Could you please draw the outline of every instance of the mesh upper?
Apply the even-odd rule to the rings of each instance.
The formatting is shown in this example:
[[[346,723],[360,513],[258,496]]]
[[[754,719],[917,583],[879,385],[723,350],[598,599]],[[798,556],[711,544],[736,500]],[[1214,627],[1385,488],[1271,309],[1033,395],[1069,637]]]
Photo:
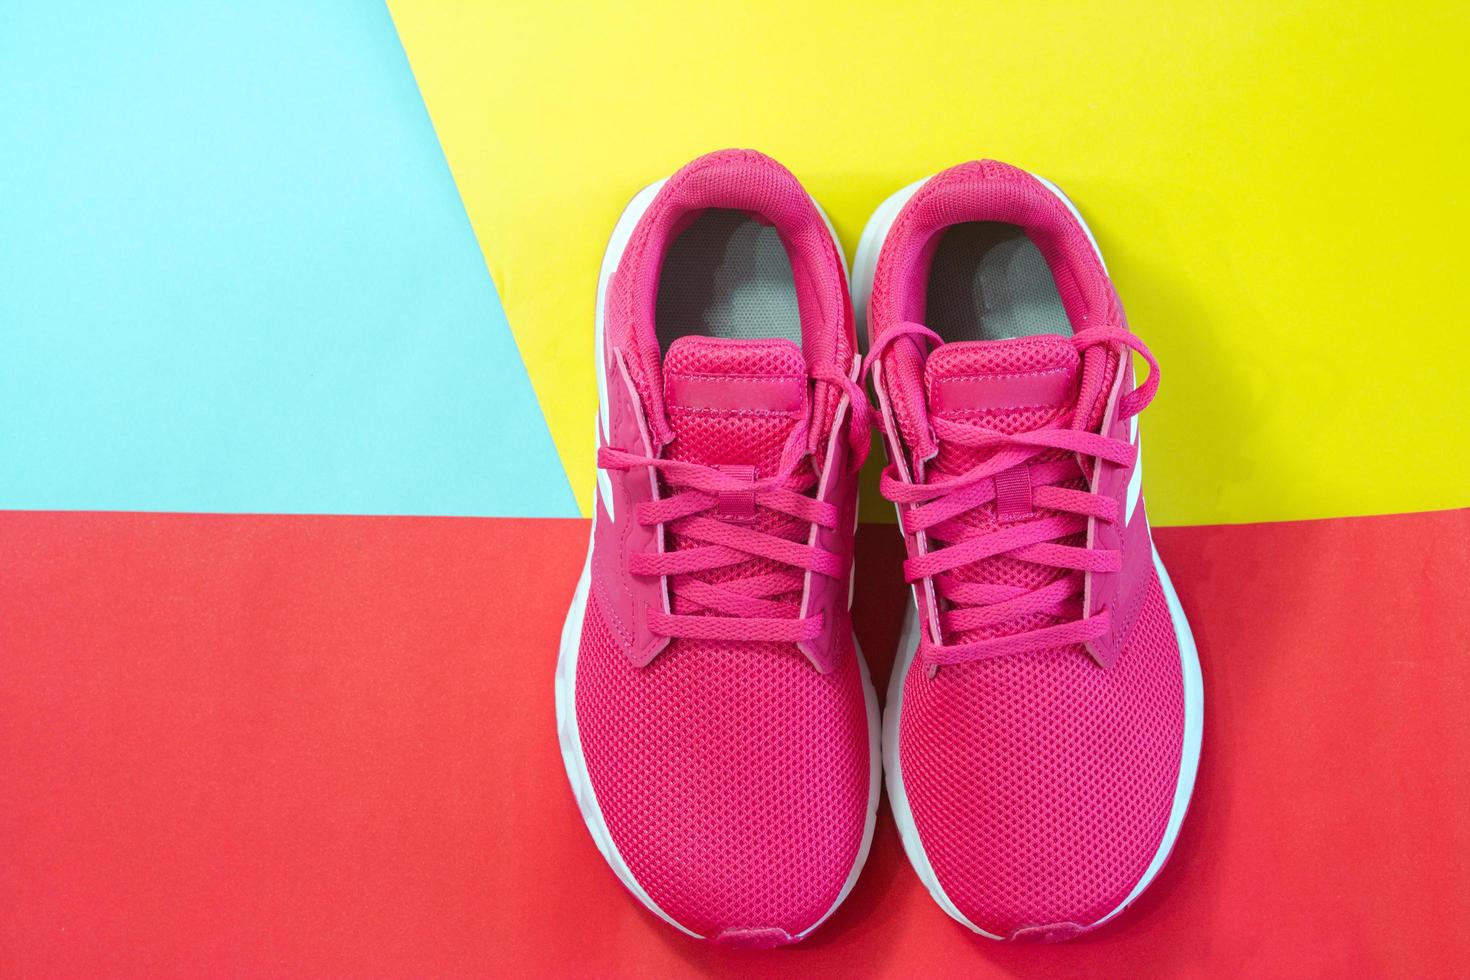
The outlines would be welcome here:
[[[1155,574],[1148,586],[1142,613],[1114,667],[1100,670],[1077,647],[1036,652],[941,668],[931,679],[923,669],[911,669],[905,679],[899,737],[904,787],[925,852],[945,892],[967,918],[985,931],[1004,937],[1020,927],[1067,922],[1089,925],[1118,906],[1143,874],[1159,846],[1169,816],[1179,768],[1183,727],[1183,695],[1180,656],[1162,589]]]
[[[589,606],[579,659],[576,698],[581,739],[597,800],[619,853],[657,906],[687,928],[706,937],[727,928],[779,928],[794,936],[817,922],[835,902],[860,850],[868,799],[870,766],[866,706],[848,628],[838,632],[847,648],[834,671],[822,676],[792,645],[677,641],[646,668],[634,669],[616,648],[595,600]]]
[[[1183,740],[1184,698],[1180,653],[1162,587],[1150,570],[1141,611],[1113,667],[1101,670],[1078,644],[942,667],[934,674],[910,668],[903,682],[898,748],[903,787],[923,849],[942,889],[963,915],[986,932],[1005,937],[1020,929],[1070,922],[1086,928],[1115,909],[1139,881],[1161,844],[1177,785]],[[987,161],[958,167],[929,182],[902,212],[883,247],[871,307],[874,334],[904,318],[923,318],[927,257],[932,257],[936,231],[955,222],[1000,220],[1022,225],[1050,265],[1074,331],[1102,321],[1123,322],[1114,292],[1075,219],[1055,197],[1022,171]],[[1090,348],[1081,363],[1067,338],[1042,336],[1015,340],[944,344],[923,360],[913,345],[896,345],[885,358],[885,380],[906,440],[924,431],[935,377],[1037,370],[1064,364],[1078,367],[1078,410],[1084,425],[1096,432],[1118,359],[1099,347]],[[1037,588],[1065,572],[1000,556],[953,571],[954,578]],[[1054,421],[1063,409],[1020,407],[957,416],[1006,432],[1030,431]],[[931,471],[937,475],[963,473],[991,451],[941,443]],[[1037,615],[946,638],[953,644],[1051,625],[1052,617]],[[993,503],[966,514],[960,522],[984,530],[997,525]],[[1058,542],[1080,546],[1083,534]]]
[[[794,644],[674,639],[647,667],[635,668],[619,649],[595,596],[588,605],[577,668],[576,707],[579,735],[597,801],[618,853],[655,905],[680,924],[704,937],[730,930],[781,930],[794,937],[819,921],[833,906],[858,857],[867,816],[872,770],[867,705],[845,609],[835,631],[842,648],[835,670],[822,675]],[[753,465],[759,477],[775,474],[787,435],[810,410],[810,394],[797,412],[680,407],[672,399],[664,406],[671,437],[665,456],[710,465]],[[788,340],[744,340],[687,336],[672,341],[662,365],[663,381],[677,377],[809,377],[804,350]],[[777,600],[799,599],[803,576],[794,569],[761,558],[697,575],[711,582],[778,571],[791,574],[792,591]],[[760,508],[753,527],[792,540],[804,540],[811,526]],[[696,607],[674,590],[674,613],[698,614]],[[687,544],[671,529],[665,546],[674,551]]]

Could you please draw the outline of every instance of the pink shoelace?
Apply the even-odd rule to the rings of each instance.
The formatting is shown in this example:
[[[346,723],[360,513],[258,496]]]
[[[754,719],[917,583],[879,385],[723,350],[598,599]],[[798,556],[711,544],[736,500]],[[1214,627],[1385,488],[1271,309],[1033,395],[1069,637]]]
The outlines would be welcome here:
[[[806,570],[835,578],[847,574],[847,558],[824,549],[758,530],[745,517],[735,524],[719,515],[723,495],[737,495],[752,502],[753,513],[762,507],[831,530],[840,518],[836,505],[810,497],[818,476],[806,465],[810,419],[796,425],[782,449],[780,471],[766,478],[744,479],[726,469],[685,461],[650,457],[604,446],[598,450],[598,466],[622,471],[646,466],[659,472],[669,496],[639,504],[634,518],[643,526],[661,526],[696,546],[656,553],[631,554],[628,571],[637,575],[668,576],[670,591],[689,612],[673,613],[650,609],[648,626],[656,635],[714,640],[800,642],[816,638],[822,630],[821,613],[801,617],[799,602],[788,597],[801,589]],[[869,448],[872,414],[863,389],[844,374],[829,368],[813,371],[814,380],[836,385],[850,396],[851,416],[848,423],[853,469],[860,468]],[[761,557],[788,567],[775,571],[738,577],[716,584],[699,579],[695,574],[742,564]]]
[[[1089,518],[1116,523],[1120,517],[1117,501],[1087,491],[1058,485],[1085,479],[1078,456],[1095,457],[1120,465],[1133,465],[1137,451],[1131,443],[1073,427],[1077,406],[1035,431],[1009,434],[975,424],[930,417],[936,438],[961,446],[996,450],[962,475],[920,484],[905,483],[892,463],[882,473],[879,492],[901,507],[901,521],[905,533],[930,532],[948,544],[906,560],[903,571],[910,584],[931,578],[936,595],[943,600],[938,618],[943,635],[1002,626],[1028,614],[1044,614],[1061,623],[970,642],[933,645],[926,636],[920,654],[929,668],[1088,642],[1111,629],[1108,611],[1083,619],[1084,572],[1115,572],[1121,568],[1121,552],[1060,544],[1060,540],[1086,532]],[[1052,512],[1023,522],[980,528],[959,521],[963,514],[997,499],[997,481],[1022,464],[1028,464],[1034,509]],[[1146,382],[1120,399],[1119,414],[1125,420],[1146,408],[1158,388],[1159,366],[1145,345],[1126,329],[1093,326],[1070,338],[1079,353],[1096,345],[1113,344],[1139,352],[1151,367]],[[1001,555],[1067,572],[1040,588],[962,581],[950,573],[962,567]],[[901,323],[885,333],[869,357],[868,368],[888,345],[904,335],[941,343],[939,336],[919,323]],[[1031,462],[1052,449],[1069,453],[1062,459]]]

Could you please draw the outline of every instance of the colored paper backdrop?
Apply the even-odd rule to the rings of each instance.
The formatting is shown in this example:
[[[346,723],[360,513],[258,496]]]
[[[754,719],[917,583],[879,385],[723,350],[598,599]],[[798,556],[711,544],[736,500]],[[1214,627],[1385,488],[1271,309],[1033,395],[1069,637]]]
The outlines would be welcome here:
[[[362,3],[135,4],[114,8],[79,2],[31,4],[5,14],[0,34],[0,366],[0,507],[116,510],[566,516],[576,511],[495,292],[387,14]]]
[[[1054,179],[1082,206],[1133,321],[1163,363],[1164,389],[1148,418],[1150,515],[1160,524],[1241,522],[1424,510],[1470,503],[1470,462],[1445,447],[1470,445],[1470,387],[1464,380],[1450,284],[1460,279],[1470,198],[1461,188],[1470,154],[1459,120],[1470,79],[1461,50],[1470,30],[1467,6],[1249,2],[1224,6],[1073,2],[1046,4],[897,4],[585,5],[572,17],[558,4],[521,8],[392,0],[394,19],[496,281],[550,429],[586,516],[594,473],[586,421],[594,412],[587,305],[609,228],[635,190],[703,152],[728,145],[755,146],[787,163],[825,207],[851,256],[867,215],[892,191],[951,164],[989,155]]]
[[[1462,4],[1106,4],[582,5],[144,2],[116,8],[71,1],[7,8],[0,25],[0,800],[0,974],[49,976],[878,974],[882,975],[1452,976],[1470,971],[1469,699],[1470,404],[1457,311],[1470,146],[1461,134],[1470,14]],[[1164,389],[1146,417],[1149,515],[1202,650],[1209,720],[1197,796],[1173,861],[1135,909],[1100,934],[1063,947],[1013,950],[974,941],[934,906],[905,863],[885,808],[870,865],[845,908],[802,948],[750,955],[699,946],[669,931],[623,893],[584,831],[557,761],[550,691],[556,639],[582,556],[593,475],[592,304],[597,264],[614,219],[632,193],[700,153],[728,145],[756,146],[788,164],[828,210],[850,255],[868,211],[895,188],[960,160],[992,155],[1045,174],[1069,190],[1096,231],[1132,320],[1163,362]],[[868,522],[859,529],[857,630],[879,682],[890,668],[903,597],[893,528]]]

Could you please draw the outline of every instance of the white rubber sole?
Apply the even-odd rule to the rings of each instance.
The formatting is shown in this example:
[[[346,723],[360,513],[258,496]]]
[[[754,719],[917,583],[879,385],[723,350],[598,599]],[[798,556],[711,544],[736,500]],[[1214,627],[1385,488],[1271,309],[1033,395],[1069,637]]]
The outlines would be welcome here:
[[[674,928],[695,939],[706,938],[675,920],[655,903],[636,878],[617,849],[597,801],[582,748],[576,710],[576,679],[578,658],[590,588],[592,546],[603,499],[611,499],[611,486],[606,484],[606,474],[599,469],[599,501],[594,503],[593,530],[583,568],[563,627],[555,678],[555,699],[558,740],[568,779],[582,816],[594,843],[620,881],[645,907]],[[800,941],[824,923],[850,894],[867,859],[875,832],[882,774],[881,726],[877,699],[865,659],[854,637],[869,725],[870,789],[862,841],[855,861],[834,903],[820,918],[791,939]],[[604,312],[607,287],[637,224],[666,180],[661,180],[640,191],[626,207],[613,232],[600,270],[595,321],[595,344],[599,398],[599,425],[606,434],[607,395],[604,362]],[[827,216],[818,208],[832,235],[845,276],[847,271],[843,252]]]
[[[1156,877],[1172,851],[1192,797],[1202,742],[1204,705],[1202,676],[1192,632],[1167,572],[1155,549],[1152,556],[1166,599],[1181,656],[1184,696],[1184,726],[1180,767],[1170,813],[1160,846],[1135,887],[1117,907],[1092,923],[1074,923],[1086,930],[1105,924],[1129,907]],[[911,600],[903,623],[895,666],[891,676],[884,715],[883,751],[888,794],[905,851],[917,874],[938,905],[954,919],[978,934],[997,941],[1007,939],[981,929],[960,911],[942,887],[924,849],[906,796],[898,754],[903,685],[919,644],[917,611]],[[876,210],[863,230],[854,264],[853,292],[855,307],[862,303],[857,325],[860,337],[866,338],[867,308],[880,249],[901,209],[929,178],[924,178],[891,195]],[[1073,203],[1051,182],[1032,174],[1070,209],[1102,261],[1095,238]],[[1054,923],[1034,923],[1042,927]]]

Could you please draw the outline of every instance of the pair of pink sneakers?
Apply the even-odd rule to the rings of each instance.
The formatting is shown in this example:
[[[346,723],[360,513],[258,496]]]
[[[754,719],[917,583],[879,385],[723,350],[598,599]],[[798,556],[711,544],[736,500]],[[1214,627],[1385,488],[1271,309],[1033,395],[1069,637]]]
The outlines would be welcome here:
[[[907,856],[940,907],[974,931],[994,939],[1062,940],[1104,924],[1128,906],[1158,873],[1175,842],[1192,790],[1202,734],[1202,685],[1190,629],[1152,544],[1141,496],[1137,417],[1158,387],[1157,367],[1135,387],[1131,353],[1153,360],[1128,327],[1094,240],[1072,206],[1051,183],[992,161],[963,164],[904,189],[879,206],[861,237],[853,289],[878,409],[869,409],[842,252],[822,212],[787,169],[755,151],[711,153],[635,196],[616,226],[601,269],[596,306],[599,471],[591,547],[562,635],[556,682],[558,729],[565,766],[587,827],[615,874],[650,911],[692,937],[754,947],[794,942],[812,933],[850,894],[873,840],[882,770]],[[896,505],[909,556],[902,571],[914,590],[882,718],[849,618],[857,481],[875,423],[885,432],[889,461],[880,489]]]

